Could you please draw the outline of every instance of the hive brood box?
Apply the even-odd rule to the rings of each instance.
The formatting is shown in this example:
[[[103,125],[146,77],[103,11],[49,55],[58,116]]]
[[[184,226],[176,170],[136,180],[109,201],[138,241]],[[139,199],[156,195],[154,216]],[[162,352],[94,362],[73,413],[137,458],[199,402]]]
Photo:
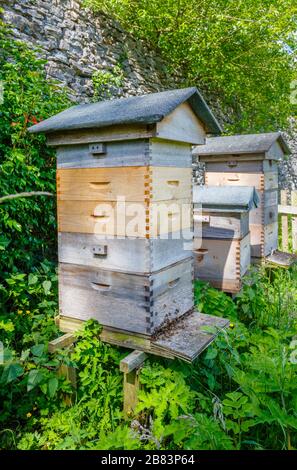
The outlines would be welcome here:
[[[249,211],[258,205],[259,199],[253,187],[222,187],[196,186],[193,191],[194,211],[194,277],[208,282],[214,287],[219,288],[227,292],[236,293],[241,289],[242,279],[250,264],[251,258],[249,224]]]
[[[209,138],[204,146],[196,147],[194,154],[198,156],[200,161],[205,163],[206,167],[205,174],[205,184],[219,186],[254,186],[260,195],[260,203],[258,208],[251,211],[250,216],[251,258],[259,259],[269,255],[272,251],[277,249],[278,243],[278,168],[277,163],[284,155],[289,153],[289,149],[281,134],[277,132],[264,134],[230,136]]]
[[[49,144],[57,148],[57,178],[60,328],[69,331],[75,322],[92,318],[97,319],[109,333],[109,338],[116,333],[111,342],[124,345],[137,344],[136,337],[148,340],[166,324],[182,316],[193,308],[193,264],[191,247],[192,235],[192,144],[204,144],[206,132],[220,132],[219,125],[196,88],[190,88],[73,107],[33,127],[32,132],[46,132]]]

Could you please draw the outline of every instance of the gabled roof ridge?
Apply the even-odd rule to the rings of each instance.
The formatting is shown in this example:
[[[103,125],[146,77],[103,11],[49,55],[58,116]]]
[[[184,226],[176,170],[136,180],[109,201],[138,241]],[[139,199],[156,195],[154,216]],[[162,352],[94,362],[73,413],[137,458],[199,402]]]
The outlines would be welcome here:
[[[47,119],[29,128],[29,132],[34,133],[42,132],[49,133],[70,130],[93,128],[101,128],[115,125],[145,123],[146,124],[151,124],[159,122],[184,102],[188,102],[196,115],[205,125],[209,132],[217,134],[221,132],[220,125],[206,103],[199,91],[194,87],[189,87],[183,89],[169,90],[161,92],[127,97],[93,103],[89,103],[72,106],[58,114]]]
[[[233,153],[261,153],[268,152],[272,145],[277,141],[285,154],[291,153],[289,147],[280,131],[273,132],[248,134],[237,134],[224,136],[212,137],[207,138],[205,144],[200,146],[196,146],[194,150],[194,154],[201,155],[225,155]]]

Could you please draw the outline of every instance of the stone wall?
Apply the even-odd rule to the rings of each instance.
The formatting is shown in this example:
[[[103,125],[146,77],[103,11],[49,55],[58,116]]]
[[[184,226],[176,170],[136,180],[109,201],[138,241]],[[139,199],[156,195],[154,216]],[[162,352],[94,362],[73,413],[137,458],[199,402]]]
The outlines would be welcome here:
[[[166,70],[166,65],[158,55],[147,47],[143,42],[135,40],[131,35],[125,32],[117,22],[103,14],[95,15],[81,6],[82,0],[1,0],[0,6],[4,9],[3,16],[5,21],[11,24],[14,38],[22,40],[35,47],[40,46],[42,55],[47,59],[46,71],[48,76],[57,80],[68,87],[73,100],[81,102],[88,101],[93,95],[92,74],[97,71],[113,71],[117,65],[123,70],[123,82],[121,88],[114,88],[114,95],[128,96],[178,87],[181,82],[180,77],[170,77]],[[287,136],[294,155],[280,164],[280,184],[282,188],[297,189],[297,134],[295,129]],[[194,164],[194,180],[199,184],[203,183],[203,167]],[[215,103],[210,104],[222,123],[225,119]]]
[[[279,178],[282,189],[297,190],[297,124],[296,120],[291,120],[291,127],[285,135],[285,137],[290,147],[292,153],[286,160],[282,161],[279,167]]]
[[[69,87],[71,97],[76,101],[88,101],[93,93],[92,76],[95,71],[113,71],[115,66],[120,66],[123,71],[124,80],[122,88],[116,91],[122,96],[134,95],[152,91],[158,91],[175,86],[175,81],[167,74],[165,65],[155,52],[148,49],[141,41],[137,41],[128,34],[114,21],[103,14],[95,15],[81,6],[81,0],[1,0],[1,6],[4,10],[3,16],[5,21],[13,26],[13,36],[31,45],[41,47],[41,53],[47,60],[46,70],[48,76],[58,80]]]

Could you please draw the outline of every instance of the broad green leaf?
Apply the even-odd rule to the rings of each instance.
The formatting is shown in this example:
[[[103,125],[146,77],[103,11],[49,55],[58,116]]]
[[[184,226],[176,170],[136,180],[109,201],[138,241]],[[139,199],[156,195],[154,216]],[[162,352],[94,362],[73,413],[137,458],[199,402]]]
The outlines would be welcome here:
[[[30,354],[30,349],[25,349],[27,350],[22,351],[21,355],[20,360],[23,362],[27,360]]]
[[[53,398],[55,395],[57,391],[58,387],[58,380],[55,376],[48,381],[48,392],[50,397]]]
[[[15,328],[13,322],[9,320],[0,320],[0,330],[3,330],[8,333],[10,332],[10,333],[14,331]]]
[[[28,277],[28,283],[29,285],[33,285],[37,283],[38,281],[38,276],[34,274],[30,273]]]
[[[4,368],[3,373],[1,378],[1,382],[5,384],[8,384],[13,381],[17,378],[23,375],[24,371],[23,367],[18,364],[9,364]]]
[[[6,249],[10,242],[10,240],[2,236],[0,238],[0,251],[4,251]]]
[[[28,392],[34,389],[37,385],[41,383],[43,379],[43,374],[41,370],[35,369],[31,369],[28,375],[27,390]]]
[[[218,353],[217,349],[213,348],[210,348],[206,353],[205,358],[206,360],[210,360],[214,359],[217,355]]]
[[[47,281],[43,281],[42,285],[45,293],[47,295],[50,291],[52,285],[51,281],[45,280]]]
[[[34,356],[41,357],[43,354],[45,350],[45,345],[43,344],[37,344],[31,348],[31,351]]]

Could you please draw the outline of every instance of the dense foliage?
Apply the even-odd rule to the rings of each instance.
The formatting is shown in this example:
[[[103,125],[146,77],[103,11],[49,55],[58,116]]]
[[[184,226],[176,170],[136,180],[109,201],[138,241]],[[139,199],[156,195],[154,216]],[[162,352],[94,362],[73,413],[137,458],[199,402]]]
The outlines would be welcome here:
[[[227,331],[220,333],[215,343],[192,365],[176,361],[149,359],[142,370],[138,409],[128,423],[122,419],[122,376],[117,365],[126,352],[104,344],[97,338],[101,327],[91,320],[78,335],[74,350],[49,354],[47,344],[59,334],[53,318],[57,313],[57,277],[55,271],[55,228],[54,198],[36,197],[6,201],[0,204],[1,241],[0,294],[0,447],[7,449],[191,449],[289,449],[297,447],[297,347],[296,339],[297,289],[297,269],[253,272],[236,302],[224,294],[202,283],[196,283],[195,296],[199,311],[230,317],[231,325]],[[7,27],[0,22],[0,80],[4,80],[4,103],[0,105],[1,196],[22,191],[41,190],[55,192],[53,152],[46,148],[44,137],[32,137],[26,132],[29,125],[67,106],[67,99],[56,85],[46,81],[43,69],[44,62],[23,44],[9,39]],[[66,363],[77,369],[78,383],[75,391],[58,370]],[[97,75],[97,96],[109,92],[106,78]]]
[[[289,270],[273,270],[273,279],[270,272],[256,271],[247,279],[242,293],[235,303],[226,295],[200,282],[196,283],[195,294],[197,306],[202,310],[221,315],[224,306],[224,315],[230,318],[231,324],[229,329],[220,333],[214,344],[192,365],[177,361],[149,359],[141,372],[142,389],[139,394],[139,403],[135,413],[128,423],[122,419],[122,377],[118,367],[119,361],[126,352],[102,343],[98,338],[101,326],[90,320],[78,334],[73,352],[47,354],[46,343],[57,334],[53,319],[56,303],[54,278],[46,296],[44,290],[44,276],[48,274],[46,264],[37,275],[12,275],[7,281],[16,311],[1,326],[7,362],[2,371],[0,391],[1,417],[0,445],[5,448],[34,449],[254,449],[292,449],[297,447],[297,326],[297,266]],[[56,374],[59,366],[65,362],[77,368],[78,386],[72,397],[72,406],[65,400],[65,394],[71,395],[70,383]]]
[[[30,191],[48,191],[55,195],[55,161],[54,152],[46,146],[44,136],[34,137],[28,134],[27,128],[37,122],[58,112],[67,107],[68,101],[64,93],[53,83],[46,80],[44,68],[44,60],[38,59],[35,52],[31,50],[23,43],[11,40],[8,28],[0,21],[0,80],[4,85],[4,100],[0,107],[0,158],[1,196]],[[0,271],[11,271],[15,269],[29,269],[44,257],[51,258],[55,257],[56,224],[55,219],[55,197],[39,196],[36,197],[8,200],[0,204],[0,248],[1,252]]]
[[[218,103],[231,120],[227,130],[241,132],[271,130],[284,127],[292,111],[290,100],[290,84],[296,76],[296,29],[297,9],[296,0],[162,0],[85,0],[85,5],[98,12],[103,11],[113,15],[135,36],[146,41],[159,50],[168,65],[169,72],[181,77],[184,85],[196,85],[203,90],[207,97]]]

